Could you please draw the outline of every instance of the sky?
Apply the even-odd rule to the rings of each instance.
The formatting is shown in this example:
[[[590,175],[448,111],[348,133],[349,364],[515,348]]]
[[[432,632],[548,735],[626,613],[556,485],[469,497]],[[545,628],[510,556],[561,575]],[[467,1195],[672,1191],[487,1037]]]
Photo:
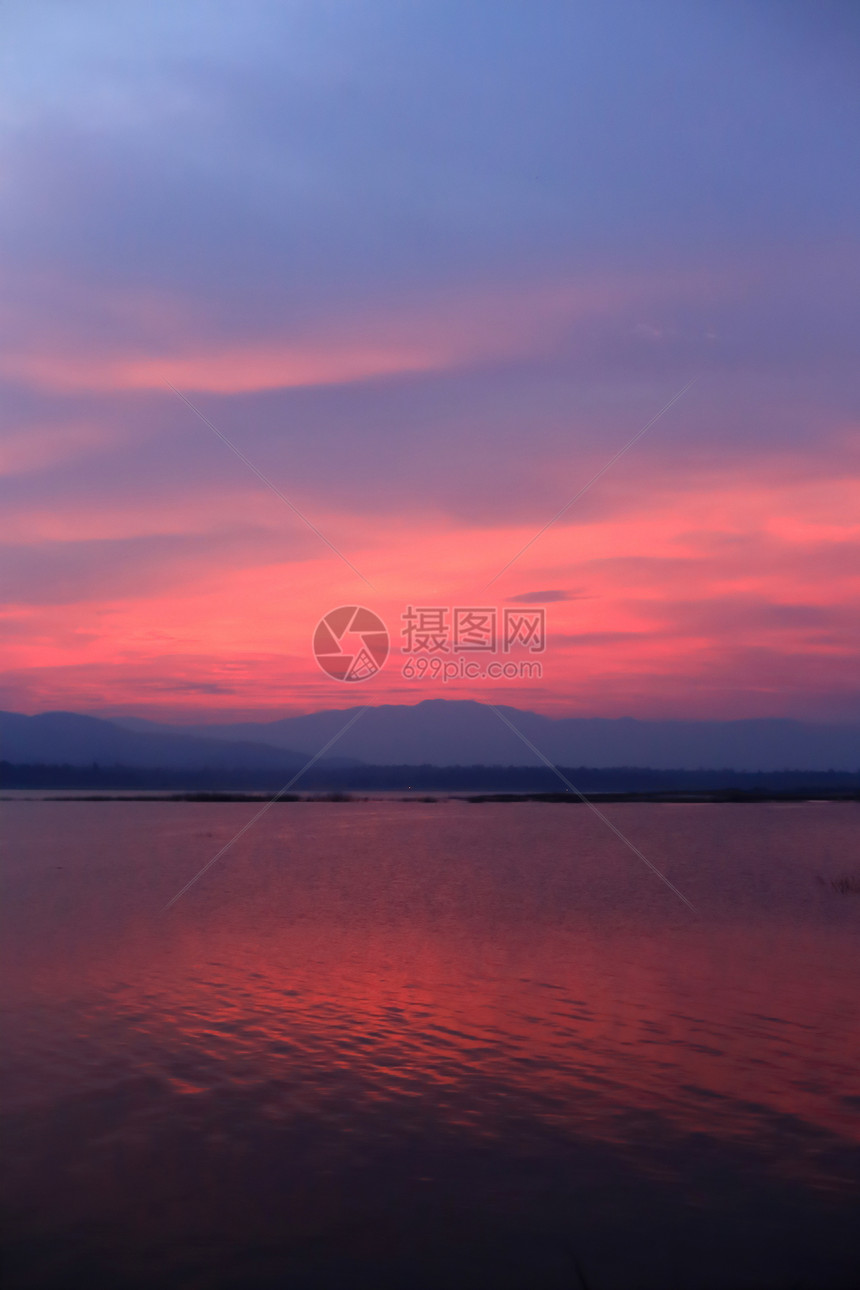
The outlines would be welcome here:
[[[321,708],[436,698],[479,698],[555,714],[690,719],[785,716],[825,722],[860,721],[860,419],[858,381],[860,273],[860,8],[849,2],[557,0],[279,0],[112,3],[7,0],[0,15],[0,143],[2,610],[4,636],[0,706],[28,713],[55,709],[187,721],[269,718]],[[542,676],[440,680],[403,676],[402,615],[410,607],[547,607]],[[385,668],[364,683],[341,683],[318,668],[311,646],[317,621],[336,606],[356,604],[381,615],[393,642]]]

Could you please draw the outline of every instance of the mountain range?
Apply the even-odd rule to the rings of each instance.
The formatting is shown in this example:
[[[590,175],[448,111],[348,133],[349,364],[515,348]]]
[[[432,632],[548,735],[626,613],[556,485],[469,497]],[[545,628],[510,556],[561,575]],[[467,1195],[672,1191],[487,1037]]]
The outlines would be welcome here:
[[[203,767],[226,770],[243,769],[297,769],[307,762],[307,754],[263,741],[255,742],[243,738],[205,737],[178,727],[152,725],[151,729],[133,729],[116,722],[68,712],[51,712],[32,716],[0,711],[0,756],[4,761],[20,764],[43,764],[80,766],[93,765],[194,770]],[[330,767],[351,764],[347,758],[331,758],[319,763]]]
[[[318,752],[361,712],[319,765],[535,766],[540,760],[529,743],[551,761],[562,766],[637,767],[668,769],[729,768],[746,771],[810,770],[860,771],[860,726],[824,725],[777,718],[724,721],[646,721],[630,718],[553,717],[500,705],[498,711],[525,737],[526,743],[489,706],[475,701],[431,699],[412,705],[384,705],[320,711],[266,722],[213,723],[177,726],[134,718],[104,719],[61,711],[33,716],[0,712],[0,757],[7,762],[37,764],[157,766],[168,768],[296,768]]]

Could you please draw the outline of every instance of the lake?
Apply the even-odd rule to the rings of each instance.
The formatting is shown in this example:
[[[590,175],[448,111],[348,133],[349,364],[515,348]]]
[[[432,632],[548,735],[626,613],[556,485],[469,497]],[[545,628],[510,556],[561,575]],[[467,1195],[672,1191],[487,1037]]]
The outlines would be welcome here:
[[[860,1137],[860,894],[832,885],[860,873],[860,804],[606,805],[606,814],[695,906],[693,912],[582,805],[375,800],[277,804],[169,910],[166,903],[258,810],[248,803],[30,801],[3,801],[3,1202],[6,1287],[300,1288],[545,1287],[847,1287],[859,1284]]]

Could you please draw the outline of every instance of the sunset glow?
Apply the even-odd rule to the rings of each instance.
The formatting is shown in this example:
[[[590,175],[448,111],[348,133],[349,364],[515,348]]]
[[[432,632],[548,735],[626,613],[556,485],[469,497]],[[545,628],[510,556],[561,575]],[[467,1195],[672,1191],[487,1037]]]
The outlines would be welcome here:
[[[64,112],[44,107],[34,85],[12,80],[2,216],[8,257],[2,377],[7,398],[0,464],[5,507],[2,706],[195,719],[222,714],[267,717],[360,701],[318,670],[309,647],[316,621],[337,604],[363,603],[386,619],[394,647],[385,669],[360,692],[373,703],[440,697],[439,687],[401,677],[400,616],[408,604],[522,603],[548,590],[548,643],[541,680],[449,684],[444,696],[494,698],[552,713],[692,717],[784,715],[831,722],[860,718],[856,653],[860,567],[860,435],[855,360],[857,244],[845,169],[835,165],[830,125],[851,90],[838,74],[816,95],[796,102],[795,51],[766,52],[754,22],[745,35],[758,58],[771,59],[768,90],[740,88],[717,132],[699,97],[677,90],[690,131],[679,133],[671,163],[653,146],[644,164],[604,172],[599,141],[637,156],[637,110],[666,71],[666,51],[629,86],[623,62],[650,33],[626,28],[609,87],[579,68],[599,109],[586,126],[565,90],[573,70],[524,26],[522,59],[540,54],[546,70],[516,109],[509,107],[511,60],[487,54],[489,134],[474,67],[456,69],[435,112],[418,86],[439,83],[434,53],[391,41],[355,71],[356,118],[320,109],[314,87],[337,77],[338,53],[301,21],[294,35],[310,61],[284,89],[251,27],[213,31],[214,58],[254,68],[260,90],[304,104],[292,134],[232,82],[189,73],[173,99],[143,53],[122,78],[94,45],[91,67],[65,70]],[[743,70],[746,57],[715,16],[677,34],[706,88],[723,75],[716,48]],[[389,58],[411,72],[395,91],[426,150],[404,155],[396,128],[362,97]],[[750,94],[770,170],[754,174],[738,151]],[[833,186],[811,206],[793,180],[799,153]],[[717,225],[695,183],[701,140],[707,140]],[[696,382],[567,510],[568,503],[694,377]],[[107,125],[92,78],[118,105]],[[338,40],[369,40],[356,16]],[[440,131],[450,142],[445,165],[436,149]],[[235,109],[234,135],[216,124]],[[508,121],[511,153],[496,151]]]

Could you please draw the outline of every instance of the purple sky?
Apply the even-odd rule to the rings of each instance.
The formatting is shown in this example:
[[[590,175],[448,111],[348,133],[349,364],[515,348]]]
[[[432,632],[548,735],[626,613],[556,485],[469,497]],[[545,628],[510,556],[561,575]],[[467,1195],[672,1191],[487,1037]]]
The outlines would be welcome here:
[[[551,591],[555,642],[542,685],[480,692],[547,711],[660,716],[791,715],[827,720],[860,719],[857,648],[860,535],[858,380],[860,7],[846,3],[218,3],[30,3],[3,7],[2,355],[3,608],[7,643],[0,698],[5,707],[158,714],[270,713],[344,703],[308,654],[313,623],[332,606],[361,597],[393,622],[404,603],[478,596],[487,580],[693,375],[697,384],[493,589],[500,603]],[[168,390],[180,387],[374,582],[373,596]],[[371,701],[427,697],[388,672],[375,679]]]

